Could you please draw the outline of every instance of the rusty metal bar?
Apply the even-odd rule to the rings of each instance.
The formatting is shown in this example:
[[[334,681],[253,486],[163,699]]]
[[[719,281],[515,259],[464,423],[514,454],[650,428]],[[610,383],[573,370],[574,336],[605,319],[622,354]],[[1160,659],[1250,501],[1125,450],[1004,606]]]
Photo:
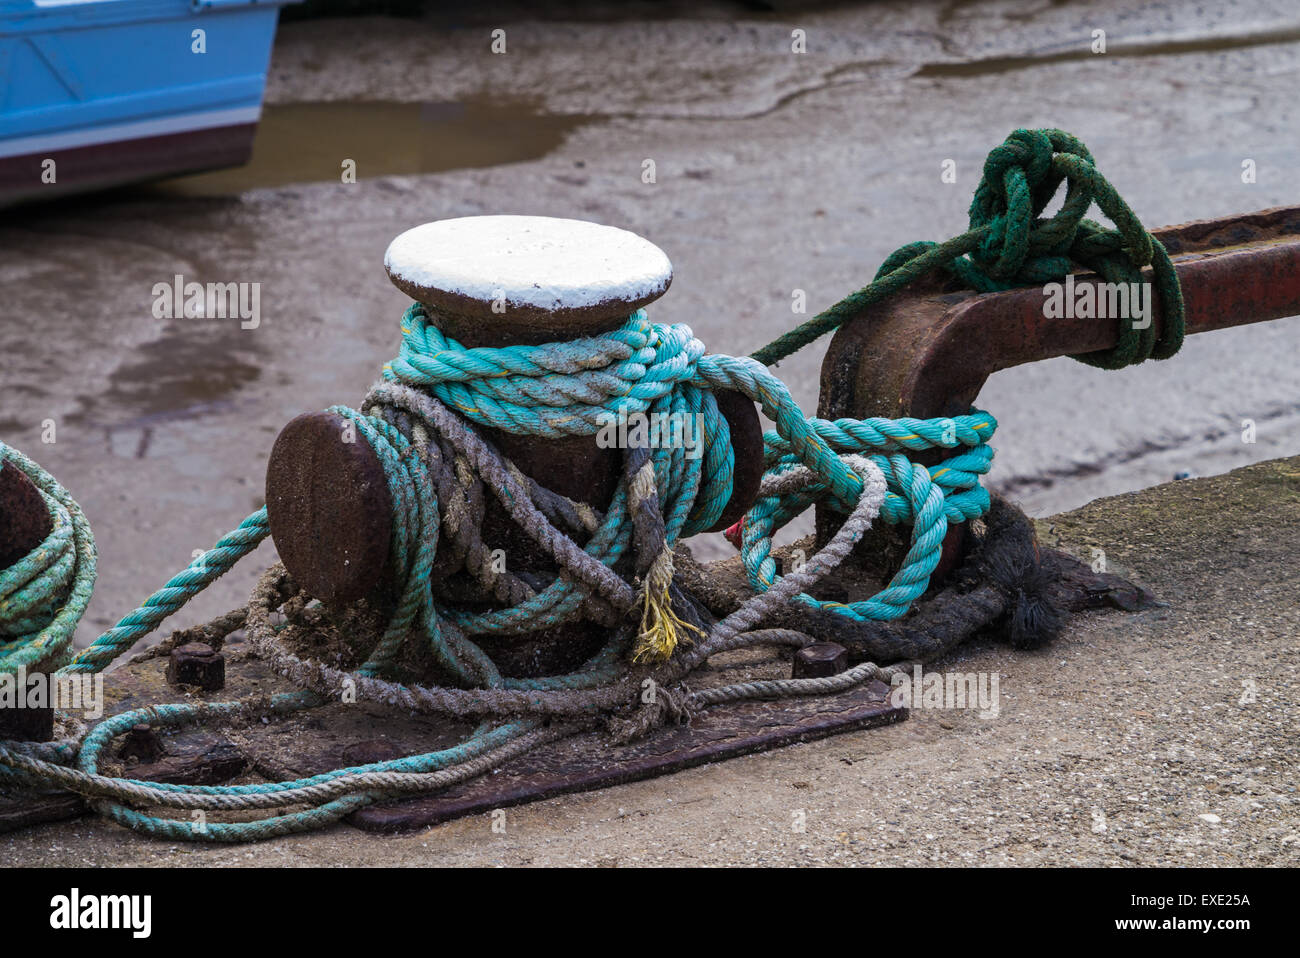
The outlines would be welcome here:
[[[822,365],[819,416],[833,418],[953,416],[967,411],[992,372],[1031,362],[1111,348],[1118,342],[1120,318],[1046,318],[1041,286],[987,294],[945,290],[933,284],[872,307],[837,330]],[[1154,232],[1170,252],[1183,289],[1187,334],[1204,332],[1300,314],[1300,206],[1271,209],[1235,217],[1192,222]],[[882,575],[896,567],[907,545],[896,531],[886,530],[870,535],[861,555],[879,554],[865,564]],[[828,539],[840,518],[818,509],[818,541]],[[945,545],[944,569],[956,555],[961,530],[954,529]],[[1103,282],[1092,273],[1075,275],[1076,286]],[[1163,320],[1158,303],[1152,319],[1159,331]]]
[[[879,416],[943,416],[965,412],[991,373],[1033,361],[1111,348],[1118,342],[1120,319],[1045,318],[1043,288],[1033,287],[989,294],[932,292],[895,298],[849,322],[835,334],[823,363],[819,414],[825,418]],[[1169,248],[1184,292],[1187,333],[1197,333],[1300,314],[1300,207],[1290,207],[1234,218],[1191,223],[1155,233]],[[1101,282],[1094,274],[1076,275],[1076,286]],[[1158,330],[1164,319],[1158,307],[1153,318]]]

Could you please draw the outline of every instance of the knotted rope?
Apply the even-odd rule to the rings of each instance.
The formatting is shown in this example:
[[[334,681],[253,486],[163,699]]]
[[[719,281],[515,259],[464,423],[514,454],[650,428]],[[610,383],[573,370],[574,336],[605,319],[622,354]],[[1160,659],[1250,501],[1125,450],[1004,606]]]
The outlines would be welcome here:
[[[1057,129],[1017,130],[988,155],[969,212],[969,230],[941,244],[921,240],[899,248],[883,262],[871,283],[754,353],[754,358],[769,366],[843,324],[848,319],[937,269],[967,288],[985,292],[1062,281],[1074,264],[1095,271],[1109,282],[1141,282],[1141,267],[1151,265],[1164,323],[1158,340],[1153,325],[1122,324],[1116,348],[1072,357],[1099,368],[1116,369],[1150,359],[1168,359],[1180,349],[1184,335],[1184,308],[1179,281],[1163,245],[1153,237],[1098,169],[1089,150],[1073,135]],[[1050,219],[1041,216],[1064,180],[1068,187],[1062,207]],[[1085,217],[1094,202],[1115,226],[1108,230]]]
[[[991,508],[980,478],[990,469],[995,419],[981,410],[949,419],[807,420],[781,381],[764,368],[920,276],[937,269],[976,289],[997,289],[1064,276],[1074,262],[1118,278],[1152,264],[1165,313],[1164,331],[1125,330],[1116,350],[1077,358],[1105,367],[1172,355],[1182,337],[1181,296],[1167,256],[1095,169],[1085,147],[1067,133],[1019,130],[990,155],[971,209],[971,230],[945,244],[911,243],[888,258],[873,283],[748,358],[708,354],[688,326],[653,324],[638,310],[619,328],[601,336],[541,346],[467,349],[437,329],[420,303],[403,316],[401,349],[358,410],[332,406],[377,453],[393,500],[392,554],[400,592],[381,635],[356,669],[331,666],[289,651],[272,616],[278,611],[307,623],[309,599],[277,564],[261,578],[247,606],[202,627],[216,645],[242,625],[252,650],[300,691],[227,703],[190,702],[136,710],[104,720],[83,738],[50,743],[0,743],[0,784],[68,788],[92,798],[97,811],[134,829],[171,838],[223,841],[253,840],[318,827],[376,801],[460,782],[540,744],[603,725],[621,741],[710,705],[747,698],[834,693],[893,672],[867,661],[832,679],[777,680],[687,692],[681,680],[719,652],[762,645],[802,645],[814,640],[799,630],[756,628],[795,609],[843,622],[867,651],[904,647],[874,642],[866,625],[899,621],[928,587],[948,524],[980,517]],[[455,748],[283,782],[230,786],[178,786],[115,778],[98,772],[105,748],[135,724],[229,723],[320,707],[346,694],[418,711],[479,720],[479,728]],[[0,455],[34,480],[45,498],[54,530],[42,545],[0,576],[0,669],[59,665],[91,591],[95,557],[89,526],[68,493],[31,461],[0,443]],[[756,594],[710,627],[678,587],[673,561],[676,543],[715,524],[731,495],[734,453],[713,393],[733,389],[757,402],[776,428],[765,436],[765,476],[741,534],[742,563]],[[702,423],[703,458],[689,456],[682,444],[632,444],[616,492],[603,513],[537,486],[477,433],[474,424],[539,437],[588,436],[631,414],[665,415]],[[253,549],[269,532],[262,508],[62,667],[64,673],[99,672]],[[581,619],[609,625],[609,642],[573,674],[524,679],[505,677],[474,636],[523,634]],[[876,596],[854,603],[821,602],[808,591],[839,564],[876,519],[912,526],[910,548],[898,573]],[[560,573],[545,587],[494,568],[477,532],[488,494],[496,497],[516,524],[554,561]],[[781,577],[771,554],[773,533],[819,500],[848,516],[828,544],[802,566]],[[937,654],[996,615],[1005,602],[975,590],[957,627],[931,635],[920,616],[909,648]],[[125,803],[197,810],[301,809],[258,820],[205,825],[142,814]],[[432,572],[441,555],[467,571],[493,607],[470,609],[439,593]],[[400,654],[413,637],[431,653],[439,685],[404,674]],[[963,450],[935,467],[912,463],[907,454],[928,449]],[[1069,182],[1064,205],[1051,220],[1039,217],[1062,181]],[[1094,201],[1117,227],[1108,231],[1083,218]],[[651,703],[640,699],[647,680],[660,692]],[[614,570],[630,555],[632,582]]]

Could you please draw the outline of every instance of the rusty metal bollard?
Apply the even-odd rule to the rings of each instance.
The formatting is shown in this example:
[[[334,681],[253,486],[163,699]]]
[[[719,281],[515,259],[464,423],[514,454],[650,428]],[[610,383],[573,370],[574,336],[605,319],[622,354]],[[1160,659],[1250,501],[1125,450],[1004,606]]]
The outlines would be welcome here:
[[[621,326],[632,312],[658,299],[673,279],[670,261],[656,245],[628,231],[581,221],[525,216],[486,216],[439,221],[418,226],[395,238],[384,261],[392,283],[423,305],[438,329],[468,348],[533,345],[597,335]],[[365,442],[344,442],[344,420],[330,413],[309,413],[290,422],[277,439],[268,464],[266,500],[271,533],[286,568],[309,593],[331,605],[382,594],[391,581],[389,554],[392,505],[379,459]],[[539,484],[570,499],[604,509],[615,491],[622,471],[622,450],[600,448],[594,436],[547,439],[478,426],[479,433]],[[604,630],[590,624],[578,623],[521,637],[476,637],[506,675],[542,675],[575,668],[605,642]],[[736,466],[733,495],[716,530],[735,522],[754,500],[762,472],[762,431],[754,404],[737,393],[716,396],[731,430]],[[549,560],[491,498],[483,520],[483,542],[508,548],[512,571],[550,571]]]
[[[7,462],[0,469],[0,569],[13,565],[42,543],[51,532],[52,525],[49,513],[39,491],[29,478],[11,463]],[[53,705],[47,702],[44,706],[0,708],[0,739],[47,741],[53,739],[54,713]],[[33,673],[26,676],[29,682],[34,677]]]

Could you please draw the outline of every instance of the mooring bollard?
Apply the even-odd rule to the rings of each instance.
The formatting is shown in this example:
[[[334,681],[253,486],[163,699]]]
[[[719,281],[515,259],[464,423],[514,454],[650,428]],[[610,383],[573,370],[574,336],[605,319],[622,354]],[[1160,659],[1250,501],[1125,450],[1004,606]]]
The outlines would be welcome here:
[[[1042,286],[984,294],[955,291],[935,282],[917,285],[850,320],[835,333],[822,364],[819,415],[827,419],[881,417],[949,417],[967,413],[990,374],[1023,363],[1114,348],[1122,320],[1079,316],[1048,318]],[[1300,314],[1300,207],[1285,207],[1221,219],[1199,221],[1152,231],[1171,255],[1183,292],[1187,335]],[[872,574],[886,579],[898,568],[909,544],[906,530],[886,527],[869,530],[855,550],[855,559]],[[932,584],[938,584],[960,556],[964,525],[950,528]],[[842,516],[818,506],[817,545],[825,544],[842,521]],[[916,455],[917,462],[932,466],[949,455],[937,450]],[[1099,284],[1100,278],[1091,274],[1074,277],[1075,288]],[[1163,319],[1158,300],[1151,320],[1159,333]]]
[[[51,532],[52,524],[48,510],[39,490],[13,463],[5,462],[0,469],[0,570],[15,564],[43,542]],[[25,690],[14,690],[17,695],[13,708],[0,705],[0,739],[48,741],[53,738],[54,716],[53,704],[48,701],[33,707],[26,702]],[[28,682],[37,677],[34,672],[26,675]]]
[[[673,272],[667,256],[648,240],[623,230],[582,221],[524,216],[483,216],[431,222],[404,232],[389,245],[384,264],[394,285],[425,306],[431,320],[444,334],[469,348],[544,344],[594,336],[620,327],[632,312],[658,299],[669,287]],[[379,459],[366,442],[344,442],[345,421],[332,413],[309,413],[290,422],[278,437],[267,467],[267,505],[270,530],[285,567],[308,593],[330,604],[342,603],[382,592],[387,580],[392,506]],[[615,492],[623,468],[620,448],[601,448],[594,435],[546,439],[478,425],[475,430],[540,485],[569,499],[604,509]],[[579,623],[517,637],[477,637],[505,674],[537,676],[576,667],[605,642],[605,629]],[[754,404],[737,393],[718,393],[718,407],[730,427],[736,465],[732,496],[716,530],[735,522],[755,499],[762,470],[762,431]],[[482,521],[483,542],[505,548],[511,571],[553,571],[548,557],[491,498]]]

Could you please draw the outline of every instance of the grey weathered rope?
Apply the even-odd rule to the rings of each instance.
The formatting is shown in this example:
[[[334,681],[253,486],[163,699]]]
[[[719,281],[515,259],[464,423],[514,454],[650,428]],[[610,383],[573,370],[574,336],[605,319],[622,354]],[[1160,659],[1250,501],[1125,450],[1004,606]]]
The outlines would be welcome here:
[[[138,664],[167,655],[178,646],[191,642],[202,642],[217,650],[222,648],[225,638],[244,625],[247,613],[247,606],[242,606],[197,626],[178,630],[161,642],[135,655],[126,662],[127,666]]]
[[[761,680],[693,691],[686,697],[685,708],[690,711],[721,704],[743,701],[817,695],[837,694],[869,680],[875,679],[889,684],[893,675],[906,672],[910,666],[898,665],[882,668],[871,662],[865,662],[832,676],[790,679]]]
[[[970,537],[971,550],[946,586],[901,620],[856,622],[815,609],[775,608],[766,620],[768,625],[794,628],[846,646],[852,658],[884,662],[911,660],[929,661],[945,655],[973,635],[1003,619],[1009,620],[1012,645],[1030,646],[1039,644],[1060,630],[1060,614],[1045,595],[1052,577],[1038,556],[1032,522],[1006,500],[994,495],[981,533]],[[1029,630],[1037,638],[1026,642],[1019,634],[1020,613],[1027,605],[1036,610],[1040,621]],[[686,587],[700,589],[688,566]],[[729,606],[712,609],[719,615],[729,610]]]
[[[793,597],[808,590],[843,560],[862,537],[878,514],[886,493],[886,481],[880,469],[865,456],[847,455],[841,457],[846,465],[861,477],[865,489],[859,503],[824,548],[816,553],[799,569],[785,576],[769,590],[746,601],[713,629],[708,639],[684,657],[687,664],[694,665],[717,651],[717,647],[768,618],[775,610],[788,604]],[[759,497],[783,495],[799,491],[816,482],[816,475],[804,465],[785,472],[765,477],[760,487]]]
[[[384,382],[373,387],[363,403],[363,411],[372,414],[383,406],[397,407],[427,421],[437,434],[448,440],[471,464],[483,482],[496,493],[515,521],[564,568],[567,575],[591,587],[618,607],[630,608],[636,599],[635,591],[609,568],[589,555],[550,524],[529,497],[526,489],[503,463],[498,454],[461,419],[428,394],[394,382]]]

